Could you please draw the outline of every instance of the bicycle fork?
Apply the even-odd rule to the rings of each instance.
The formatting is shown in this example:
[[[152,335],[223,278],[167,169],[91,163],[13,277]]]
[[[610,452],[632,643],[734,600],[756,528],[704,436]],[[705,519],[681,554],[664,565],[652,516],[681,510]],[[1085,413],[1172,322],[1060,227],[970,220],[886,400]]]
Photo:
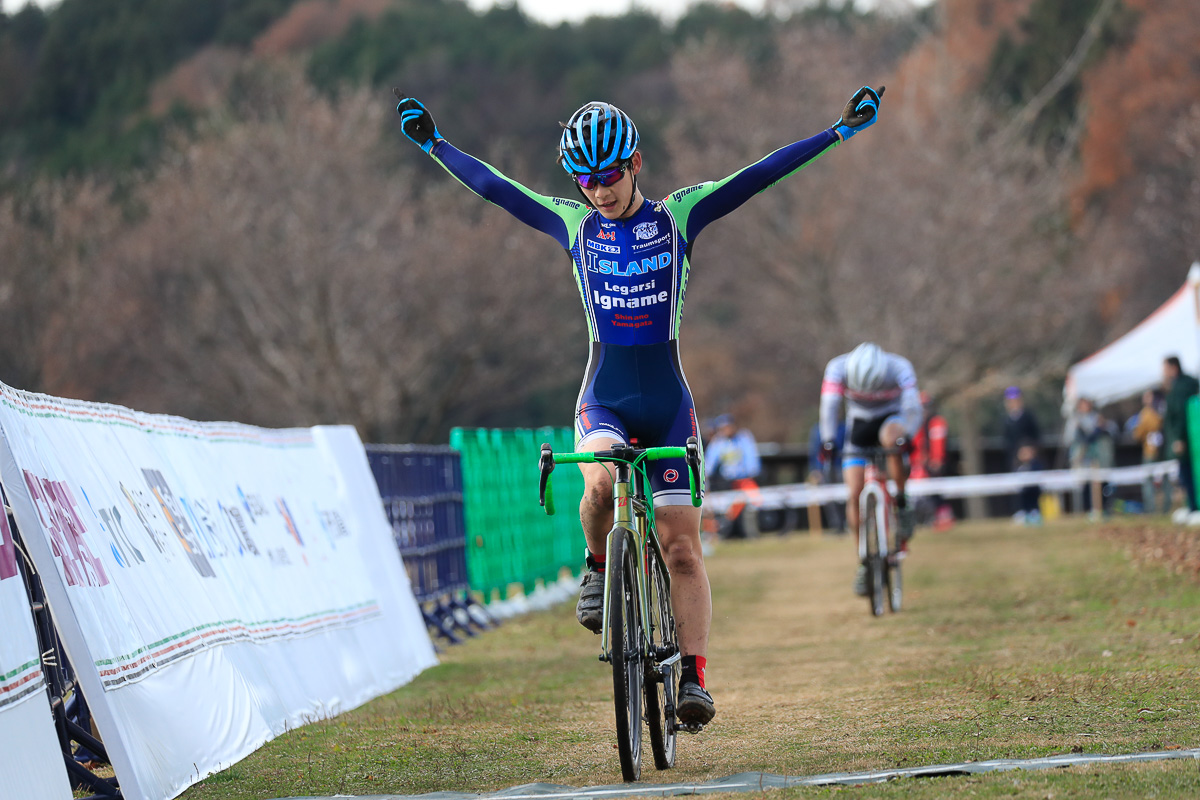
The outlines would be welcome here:
[[[633,508],[636,498],[631,497],[627,465],[619,464],[614,482],[614,524],[606,539],[606,554],[611,553],[613,537],[619,535],[628,537],[627,548],[632,549],[636,564],[644,565],[645,552],[643,542],[633,521]],[[611,662],[610,636],[610,581],[614,569],[623,569],[624,564],[606,564],[604,583],[604,598],[601,633],[602,651],[599,659],[604,662]],[[647,638],[645,632],[650,629],[649,612],[646,602],[638,602],[638,615],[643,633],[642,640],[637,645],[637,651],[645,655]],[[626,587],[642,600],[648,597],[648,590],[646,570],[640,566],[635,572],[636,587]]]
[[[863,488],[859,496],[860,528],[860,534],[866,520],[869,497],[875,497],[876,534],[878,541],[878,552],[885,558],[889,557],[888,541],[887,496],[883,488],[878,483],[869,481]],[[858,547],[860,562],[865,564],[868,555],[866,537],[859,535]]]

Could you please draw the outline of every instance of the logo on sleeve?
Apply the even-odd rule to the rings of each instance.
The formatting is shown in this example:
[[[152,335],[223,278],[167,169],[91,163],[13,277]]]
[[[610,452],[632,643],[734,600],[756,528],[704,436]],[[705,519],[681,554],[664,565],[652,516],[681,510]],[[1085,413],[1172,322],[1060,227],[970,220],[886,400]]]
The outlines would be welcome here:
[[[703,184],[699,184],[679,190],[671,195],[671,199],[678,202],[688,195],[704,187]]]
[[[634,226],[633,230],[637,239],[642,240],[650,239],[658,235],[658,227],[657,222],[644,222]]]
[[[664,478],[668,483],[672,483],[676,482],[679,478],[679,472],[674,469],[669,469],[664,472]]]

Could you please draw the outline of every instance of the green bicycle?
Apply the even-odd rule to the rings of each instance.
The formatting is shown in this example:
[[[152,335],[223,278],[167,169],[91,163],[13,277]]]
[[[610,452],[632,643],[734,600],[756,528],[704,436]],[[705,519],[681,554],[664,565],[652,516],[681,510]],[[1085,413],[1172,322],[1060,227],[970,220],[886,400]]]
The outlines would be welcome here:
[[[600,660],[612,664],[618,753],[625,781],[635,781],[640,778],[643,716],[647,725],[656,769],[667,769],[674,765],[677,731],[695,732],[700,729],[682,724],[676,719],[676,693],[681,660],[670,597],[670,579],[655,526],[652,498],[648,500],[645,462],[667,458],[684,458],[688,467],[692,505],[700,507],[700,454],[697,438],[689,437],[686,447],[660,447],[641,449],[621,443],[606,451],[554,454],[549,444],[542,444],[540,462],[540,501],[547,514],[554,514],[552,484],[548,481],[556,463],[600,463],[613,465],[614,526],[608,534]]]

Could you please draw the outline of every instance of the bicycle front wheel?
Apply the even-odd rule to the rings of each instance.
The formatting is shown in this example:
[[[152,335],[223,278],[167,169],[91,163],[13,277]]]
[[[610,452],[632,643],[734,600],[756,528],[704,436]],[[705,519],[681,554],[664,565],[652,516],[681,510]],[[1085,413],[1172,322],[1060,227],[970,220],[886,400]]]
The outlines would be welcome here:
[[[637,555],[627,532],[621,529],[612,536],[607,562],[609,572],[607,601],[610,615],[610,653],[613,672],[615,717],[619,759],[624,781],[638,781],[640,774],[643,677],[642,634],[639,600]]]
[[[647,599],[651,629],[648,634],[651,656],[645,666],[645,693],[646,715],[655,767],[660,770],[672,767],[675,759],[677,734],[674,716],[675,694],[680,669],[678,659],[669,666],[660,666],[661,662],[668,660],[679,653],[666,571],[655,550],[650,546],[646,552],[649,595]]]
[[[903,592],[902,564],[903,556],[899,541],[898,526],[894,517],[889,519],[888,544],[888,553],[886,557],[886,571],[885,580],[890,608],[892,612],[899,612],[902,606]]]
[[[860,535],[866,537],[867,597],[873,616],[882,616],[885,612],[885,567],[884,560],[879,548],[878,527],[877,498],[873,494],[868,496],[864,505]]]

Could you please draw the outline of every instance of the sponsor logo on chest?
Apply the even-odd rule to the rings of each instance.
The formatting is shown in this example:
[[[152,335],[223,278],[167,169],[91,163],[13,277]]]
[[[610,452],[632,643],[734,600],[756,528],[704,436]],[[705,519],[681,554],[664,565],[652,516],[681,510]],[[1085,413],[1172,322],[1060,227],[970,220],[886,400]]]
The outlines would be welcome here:
[[[639,259],[635,258],[624,262],[615,260],[597,258],[595,253],[587,252],[587,270],[594,273],[622,277],[642,275],[669,267],[672,262],[672,254],[668,252],[663,252],[654,256]]]
[[[636,224],[633,229],[636,239],[641,240],[646,240],[651,239],[658,235],[658,223],[653,221]]]

